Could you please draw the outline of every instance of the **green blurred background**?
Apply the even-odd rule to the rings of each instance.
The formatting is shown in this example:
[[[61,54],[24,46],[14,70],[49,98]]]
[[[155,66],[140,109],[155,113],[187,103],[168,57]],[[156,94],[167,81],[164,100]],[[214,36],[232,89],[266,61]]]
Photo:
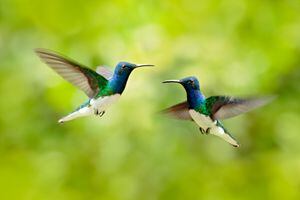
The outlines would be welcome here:
[[[300,90],[300,0],[239,0],[215,0],[199,1],[185,0],[163,1],[114,0],[110,1],[56,0],[49,1],[31,0],[0,0],[0,7],[0,178],[0,200],[16,199],[20,200],[101,199],[149,200],[160,199],[209,199],[300,199],[300,108],[299,104]],[[32,50],[38,47],[52,49],[93,68],[100,64],[114,66],[119,60],[155,64],[155,68],[146,68],[133,71],[121,100],[101,118],[95,117],[83,118],[61,125],[56,122],[62,116],[73,110],[87,98],[83,93],[65,81],[38,59]],[[203,136],[193,123],[172,120],[156,113],[162,109],[185,99],[184,89],[178,86],[160,84],[163,80],[180,78],[194,74],[200,79],[202,90],[206,96],[221,94],[244,96],[278,94],[278,99],[268,106],[224,122],[242,145],[237,150],[214,136]]]

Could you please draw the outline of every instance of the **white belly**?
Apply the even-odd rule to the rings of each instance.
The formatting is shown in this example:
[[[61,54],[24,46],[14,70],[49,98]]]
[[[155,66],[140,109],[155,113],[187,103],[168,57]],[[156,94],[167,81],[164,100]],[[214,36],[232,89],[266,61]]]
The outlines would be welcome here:
[[[229,143],[236,147],[240,146],[239,145],[235,139],[229,134],[225,132],[225,131],[222,127],[218,126],[217,127],[217,122],[216,120],[214,121],[208,116],[203,115],[192,109],[191,110],[190,108],[189,113],[192,118],[197,124],[197,125],[205,130],[206,130],[209,128],[210,128],[209,133],[217,136],[223,139]]]
[[[92,107],[92,108],[96,109],[100,112],[104,111],[110,106],[113,104],[119,99],[120,95],[121,94],[116,94],[114,95],[108,96],[97,98],[99,99],[91,99],[90,103]]]
[[[215,120],[215,122],[208,116],[203,115],[192,109],[190,109],[189,112],[192,118],[198,125],[199,126],[203,128],[204,129],[211,128],[215,126],[216,122]]]
[[[192,109],[190,109],[189,112],[192,118],[197,124],[197,125],[205,130],[207,130],[209,127],[210,129],[209,133],[214,135],[218,135],[219,136],[225,133],[223,128],[216,126],[217,122],[216,120],[214,121],[208,116],[201,114],[196,111]]]
[[[115,94],[115,95],[108,96],[97,98],[99,99],[91,99],[90,104],[90,106],[86,106],[79,109],[60,119],[59,122],[61,123],[72,120],[76,118],[81,117],[92,115],[95,113],[95,110],[99,110],[97,111],[100,112],[106,111],[107,108],[114,103],[115,103],[120,96],[119,94]]]

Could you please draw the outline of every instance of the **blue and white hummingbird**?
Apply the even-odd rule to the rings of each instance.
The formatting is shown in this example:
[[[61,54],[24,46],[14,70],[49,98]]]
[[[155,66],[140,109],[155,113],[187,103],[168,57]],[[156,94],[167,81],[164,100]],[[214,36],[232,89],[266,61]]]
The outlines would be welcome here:
[[[177,104],[162,111],[166,114],[172,117],[183,120],[189,120],[193,121],[198,125],[200,130],[202,134],[210,134],[215,135],[223,139],[235,147],[239,147],[239,144],[229,132],[227,131],[219,120],[222,119],[230,118],[249,111],[253,109],[264,105],[271,101],[275,97],[266,97],[245,99],[235,98],[227,96],[213,96],[206,98],[205,97],[200,90],[200,85],[196,77],[187,77],[179,80],[167,80],[162,83],[178,83],[182,85],[185,89],[187,97],[187,101]]]
[[[74,111],[61,119],[57,122],[61,123],[72,120],[79,117],[88,116],[93,114],[101,116],[105,113],[106,109],[111,105],[116,102],[124,91],[129,76],[133,70],[139,67],[154,66],[150,64],[134,64],[126,62],[119,62],[116,66],[114,72],[105,67],[98,67],[95,71],[73,60],[60,55],[57,53],[49,50],[43,49],[36,49],[35,51],[40,58],[44,62],[66,80],[76,86],[80,89],[85,92],[89,99]]]

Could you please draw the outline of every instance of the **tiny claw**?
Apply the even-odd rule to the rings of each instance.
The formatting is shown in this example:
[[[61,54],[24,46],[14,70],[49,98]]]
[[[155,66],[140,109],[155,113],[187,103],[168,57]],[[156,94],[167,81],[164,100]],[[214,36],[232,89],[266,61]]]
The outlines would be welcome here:
[[[209,134],[211,129],[212,128],[207,128],[205,132],[207,134]]]
[[[199,129],[202,135],[203,134],[205,133],[205,132],[203,128],[201,127],[199,127]]]
[[[98,114],[100,118],[101,117],[105,114],[105,111],[103,111]]]

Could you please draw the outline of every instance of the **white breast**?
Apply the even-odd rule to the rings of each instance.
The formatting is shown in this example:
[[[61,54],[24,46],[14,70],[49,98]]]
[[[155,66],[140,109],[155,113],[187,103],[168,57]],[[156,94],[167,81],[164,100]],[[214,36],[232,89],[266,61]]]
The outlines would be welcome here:
[[[191,110],[190,108],[189,113],[192,118],[198,125],[199,126],[206,130],[208,128],[216,127],[215,126],[216,122],[212,120],[209,116],[204,116],[206,115],[201,114],[196,111],[192,109]]]
[[[98,109],[99,112],[104,111],[111,105],[113,104],[119,99],[120,95],[121,94],[113,94],[115,95],[101,97],[96,99],[92,99],[90,102],[90,103],[94,109],[95,108]]]
[[[190,108],[189,113],[192,118],[197,124],[199,126],[205,130],[208,128],[210,128],[209,134],[215,135],[223,139],[229,143],[236,147],[240,146],[239,145],[235,139],[229,134],[225,132],[225,131],[222,127],[218,126],[217,127],[217,122],[216,120],[214,121],[208,116],[203,115],[192,109],[191,110]]]
[[[209,132],[210,134],[218,136],[223,138],[223,137],[225,134],[224,128],[217,126],[217,120],[213,121],[209,116],[203,115],[192,109],[188,111],[189,112],[194,121],[199,125],[197,126],[199,126],[205,130],[209,128],[210,128]]]
[[[213,121],[210,117],[199,113],[196,111],[192,109],[188,111],[189,112],[192,118],[197,124],[197,125],[205,130],[209,128],[211,128],[210,129],[209,133],[215,135],[219,136],[225,134],[224,129],[216,125],[217,123],[217,121]]]

